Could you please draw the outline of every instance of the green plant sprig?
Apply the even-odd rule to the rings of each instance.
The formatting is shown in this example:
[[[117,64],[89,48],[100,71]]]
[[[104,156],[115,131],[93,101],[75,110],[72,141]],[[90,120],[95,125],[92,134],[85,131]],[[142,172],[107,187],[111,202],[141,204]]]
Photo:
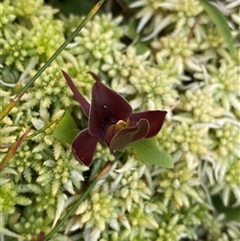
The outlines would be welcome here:
[[[91,10],[79,25],[71,35],[58,49],[49,59],[38,71],[24,87],[19,94],[16,95],[0,113],[0,120],[2,120],[11,110],[18,102],[27,90],[28,88],[32,86],[34,82],[50,65],[56,58],[65,48],[77,35],[84,26],[91,20],[102,5],[105,1],[106,0],[100,0]]]
[[[71,208],[60,222],[44,237],[43,241],[46,241],[50,239],[58,230],[65,222],[69,217],[73,215],[76,210],[79,206],[86,198],[94,187],[98,181],[100,179],[109,171],[113,163],[113,162],[108,161],[104,166],[99,172],[96,177],[88,187],[83,193],[79,199]]]

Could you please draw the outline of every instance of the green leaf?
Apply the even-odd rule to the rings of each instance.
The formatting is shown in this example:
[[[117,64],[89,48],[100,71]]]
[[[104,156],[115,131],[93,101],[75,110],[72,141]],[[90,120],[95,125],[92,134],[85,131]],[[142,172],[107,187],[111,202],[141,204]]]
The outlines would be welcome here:
[[[49,3],[53,6],[61,10],[60,11],[60,12],[65,14],[66,15],[72,14],[79,15],[85,15],[90,11],[93,6],[93,2],[92,4],[89,0],[80,0],[82,1],[76,0],[70,0],[72,1],[64,0],[60,0],[62,1],[56,0],[50,0]]]
[[[127,30],[126,35],[132,40],[134,40],[137,36],[138,34],[136,32],[137,25],[135,21],[133,22],[134,21],[130,21],[127,26]]]
[[[79,133],[79,129],[78,129],[76,124],[70,113],[66,110],[64,115],[57,125],[53,133],[53,137],[64,143],[71,144],[76,135]]]
[[[139,55],[143,54],[148,51],[149,51],[149,49],[145,44],[141,43],[137,43],[135,46],[137,54]]]
[[[225,220],[229,222],[232,221],[238,221],[240,216],[240,206],[232,207],[234,206],[232,206],[235,201],[232,192],[230,195],[230,201],[229,206],[225,206],[223,203],[222,199],[221,199],[220,195],[216,195],[212,196],[212,199],[213,205],[218,213],[219,214],[224,214],[225,218]]]
[[[152,138],[148,139],[143,139],[133,143],[129,144],[129,146],[133,148],[134,156],[135,154],[136,159],[148,164],[152,164],[158,166],[166,168],[172,168],[173,166],[173,161],[172,157],[168,154],[167,153],[163,153],[158,147],[156,143],[156,139],[155,138]]]
[[[233,39],[231,34],[230,29],[227,23],[227,21],[224,15],[214,6],[209,3],[205,0],[199,0],[202,6],[207,13],[218,29],[220,33],[224,39],[226,43],[231,54],[232,55],[234,54],[235,50],[233,46]]]

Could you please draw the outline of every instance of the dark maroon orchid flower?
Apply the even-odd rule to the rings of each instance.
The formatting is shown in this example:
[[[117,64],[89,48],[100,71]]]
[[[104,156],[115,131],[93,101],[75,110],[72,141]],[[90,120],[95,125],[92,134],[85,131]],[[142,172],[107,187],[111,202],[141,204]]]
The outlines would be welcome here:
[[[72,149],[75,156],[80,162],[88,166],[91,165],[97,142],[104,141],[109,148],[111,153],[113,153],[117,150],[121,149],[129,143],[134,142],[140,139],[145,138],[153,137],[160,131],[167,113],[166,111],[149,111],[132,113],[132,109],[128,102],[124,98],[114,91],[103,84],[99,78],[95,74],[90,72],[91,75],[95,80],[92,90],[92,95],[91,106],[80,92],[79,93],[70,77],[63,71],[62,72],[68,84],[76,98],[79,102],[85,114],[89,119],[89,123],[88,127],[80,132],[73,141],[72,145]]]

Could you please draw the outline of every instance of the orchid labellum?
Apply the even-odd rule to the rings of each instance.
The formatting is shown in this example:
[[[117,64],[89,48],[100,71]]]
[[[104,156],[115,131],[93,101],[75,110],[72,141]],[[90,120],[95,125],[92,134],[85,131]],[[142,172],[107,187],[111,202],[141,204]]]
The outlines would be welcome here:
[[[85,114],[88,118],[88,127],[80,132],[73,141],[72,145],[72,149],[75,156],[80,162],[88,166],[91,165],[96,146],[98,142],[105,142],[109,148],[111,153],[113,153],[117,150],[124,148],[129,143],[134,142],[143,138],[147,138],[155,136],[160,130],[163,124],[167,112],[158,110],[154,111],[132,112],[132,109],[128,102],[120,95],[111,89],[104,85],[101,81],[95,74],[90,72],[91,76],[96,80],[92,88],[92,99],[90,105],[81,93],[77,90],[70,77],[63,70],[62,72],[65,78],[74,95],[79,102]]]

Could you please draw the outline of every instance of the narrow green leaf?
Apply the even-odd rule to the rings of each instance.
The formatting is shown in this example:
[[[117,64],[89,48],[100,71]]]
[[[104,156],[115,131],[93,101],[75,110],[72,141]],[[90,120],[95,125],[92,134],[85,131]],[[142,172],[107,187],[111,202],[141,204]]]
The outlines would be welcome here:
[[[227,21],[224,15],[214,6],[207,1],[205,0],[199,0],[202,6],[207,13],[218,29],[220,33],[224,39],[226,43],[231,54],[232,55],[234,54],[235,50],[233,46],[233,39],[230,30],[229,25],[228,27]]]
[[[136,142],[130,144],[130,148],[131,146],[135,155],[136,159],[148,164],[152,164],[158,166],[166,168],[172,168],[173,166],[173,161],[172,157],[168,154],[167,153],[163,153],[158,147],[156,143],[156,139],[155,138],[151,138],[149,139],[143,139]]]
[[[64,143],[71,144],[76,135],[79,133],[79,129],[78,129],[76,124],[70,113],[66,110],[64,115],[57,125],[53,133],[53,137]]]
[[[49,59],[38,71],[27,83],[22,89],[19,94],[18,94],[13,98],[11,100],[3,109],[0,113],[0,120],[2,120],[12,109],[19,101],[28,89],[30,87],[31,87],[36,80],[50,65],[65,48],[77,35],[81,30],[93,17],[105,1],[106,0],[99,0],[99,2],[95,4],[93,8],[91,10],[74,31],[69,37],[57,50]]]

